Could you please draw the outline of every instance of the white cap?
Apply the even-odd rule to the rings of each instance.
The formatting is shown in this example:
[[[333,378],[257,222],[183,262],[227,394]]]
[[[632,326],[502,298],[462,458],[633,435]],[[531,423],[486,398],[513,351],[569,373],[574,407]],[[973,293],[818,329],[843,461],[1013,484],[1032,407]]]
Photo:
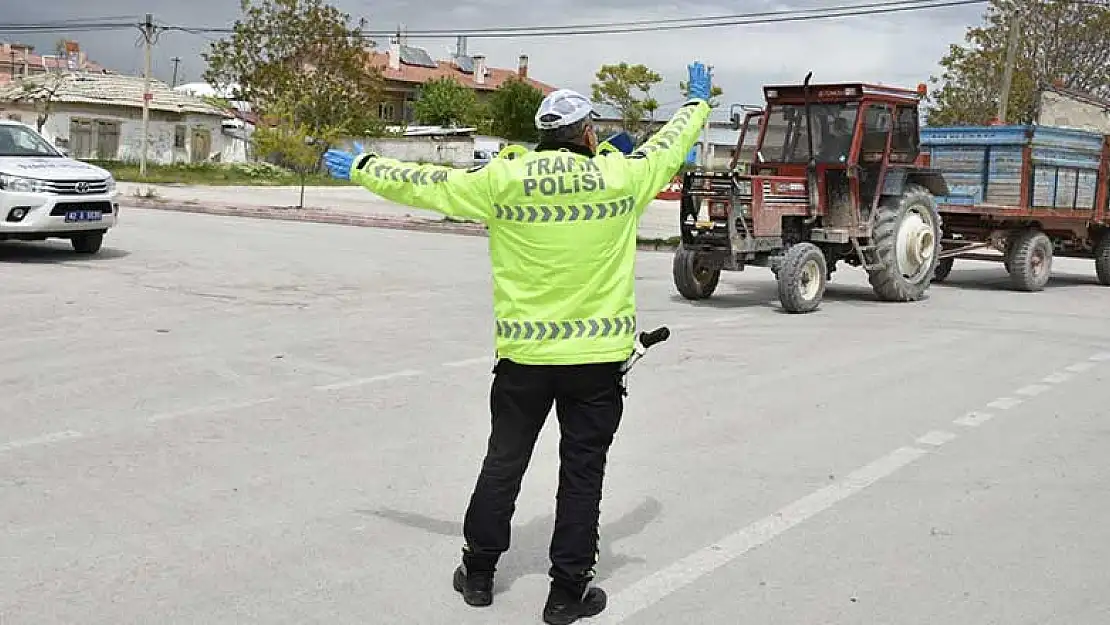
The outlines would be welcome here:
[[[560,89],[553,92],[544,98],[535,116],[536,127],[541,130],[550,130],[572,125],[592,114],[594,118],[599,117],[594,113],[592,103],[584,96],[570,89]]]

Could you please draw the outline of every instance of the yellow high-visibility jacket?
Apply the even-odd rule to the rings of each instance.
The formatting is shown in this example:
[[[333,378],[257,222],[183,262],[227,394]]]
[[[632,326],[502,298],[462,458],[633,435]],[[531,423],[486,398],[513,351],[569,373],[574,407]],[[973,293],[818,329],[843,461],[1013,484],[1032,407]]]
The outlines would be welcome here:
[[[622,361],[632,352],[637,327],[634,282],[638,222],[647,206],[674,176],[696,142],[711,109],[704,100],[690,100],[657,134],[629,156],[611,152],[592,157],[567,149],[530,151],[494,160],[482,167],[469,170],[409,163],[365,153],[354,160],[350,179],[384,198],[409,206],[436,211],[453,218],[477,221],[488,226],[493,282],[497,355],[521,364],[581,364]]]

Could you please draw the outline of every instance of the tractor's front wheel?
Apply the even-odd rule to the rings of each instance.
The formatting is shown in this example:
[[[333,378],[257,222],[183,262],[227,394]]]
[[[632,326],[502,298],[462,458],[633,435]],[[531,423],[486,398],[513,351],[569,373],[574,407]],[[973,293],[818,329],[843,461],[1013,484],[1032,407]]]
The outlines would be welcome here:
[[[779,299],[785,311],[792,313],[806,313],[817,309],[821,302],[826,288],[828,272],[826,259],[822,250],[813,243],[803,242],[790,247],[786,252],[777,271]]]
[[[907,302],[921,299],[931,283],[941,248],[941,220],[934,197],[926,188],[916,184],[908,184],[900,197],[884,199],[879,207],[872,236],[872,242],[881,267],[869,271],[869,281],[876,295],[882,300]]]
[[[709,267],[698,254],[686,249],[680,244],[676,251],[673,259],[672,270],[674,284],[681,295],[688,300],[698,300],[710,297],[718,286],[722,269]]]

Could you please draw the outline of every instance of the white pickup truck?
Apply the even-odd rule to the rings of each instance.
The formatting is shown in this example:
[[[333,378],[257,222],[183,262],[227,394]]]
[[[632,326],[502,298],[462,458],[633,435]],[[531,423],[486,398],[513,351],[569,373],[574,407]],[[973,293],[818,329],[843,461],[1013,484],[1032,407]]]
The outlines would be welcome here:
[[[0,120],[0,240],[40,241],[49,238],[69,238],[75,251],[84,254],[95,254],[101,247],[104,234],[118,222],[119,206],[115,181],[107,170],[66,157],[28,125],[9,120]]]

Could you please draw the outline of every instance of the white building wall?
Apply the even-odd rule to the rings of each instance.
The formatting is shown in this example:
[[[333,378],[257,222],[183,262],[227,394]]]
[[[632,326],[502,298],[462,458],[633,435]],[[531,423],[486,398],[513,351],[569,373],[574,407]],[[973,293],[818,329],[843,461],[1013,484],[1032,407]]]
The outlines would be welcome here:
[[[1110,133],[1110,107],[1096,105],[1070,98],[1065,95],[1045,90],[1041,95],[1039,115],[1037,121],[1039,125],[1063,127],[1105,133]]]
[[[193,160],[192,132],[197,128],[208,130],[211,138],[211,147],[207,154],[198,155],[201,161],[215,157],[223,159],[225,145],[231,138],[225,137],[220,116],[191,114],[174,115],[158,111],[151,111],[148,136],[149,140],[147,156],[149,164],[168,164]],[[72,145],[70,139],[71,121],[75,118],[97,121],[115,121],[120,123],[118,147],[118,152],[113,155],[96,154],[94,158],[102,160],[140,161],[142,149],[142,114],[139,108],[98,106],[80,107],[61,104],[55,104],[42,131],[47,140],[58,146],[68,148]],[[23,122],[34,127],[37,115],[32,108],[22,105],[3,104],[0,112],[2,116],[18,115]],[[186,126],[184,148],[175,148],[176,127]],[[231,150],[229,156],[234,156],[243,150]]]
[[[373,151],[384,157],[410,162],[419,162],[466,167],[473,165],[475,144],[473,137],[447,137],[441,138],[413,137],[411,138],[370,138],[361,141],[367,150]]]

